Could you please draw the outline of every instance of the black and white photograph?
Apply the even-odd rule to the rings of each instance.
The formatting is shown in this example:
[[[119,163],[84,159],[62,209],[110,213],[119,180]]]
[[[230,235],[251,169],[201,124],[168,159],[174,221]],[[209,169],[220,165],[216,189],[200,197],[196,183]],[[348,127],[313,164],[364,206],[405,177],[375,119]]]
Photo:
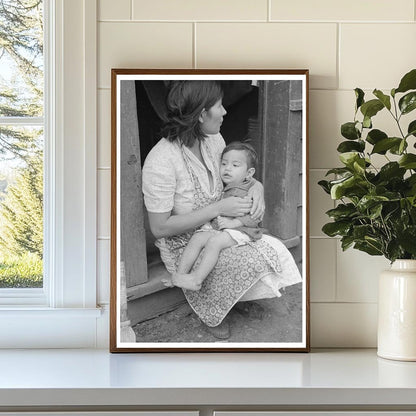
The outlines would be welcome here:
[[[111,352],[217,351],[309,351],[309,272],[307,168],[308,70],[156,70],[112,69],[112,156],[111,263],[111,315],[110,348]]]

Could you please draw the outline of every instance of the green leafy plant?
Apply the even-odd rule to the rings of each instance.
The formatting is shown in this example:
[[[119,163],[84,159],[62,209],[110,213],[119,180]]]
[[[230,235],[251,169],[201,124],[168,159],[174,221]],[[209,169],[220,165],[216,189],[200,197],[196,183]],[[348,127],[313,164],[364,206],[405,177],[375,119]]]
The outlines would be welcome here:
[[[373,92],[374,97],[366,102],[364,90],[355,88],[356,99],[354,120],[343,124],[341,128],[341,134],[346,140],[340,143],[337,149],[343,166],[329,170],[326,175],[336,175],[334,180],[321,180],[319,184],[338,204],[335,208],[325,212],[333,221],[324,225],[322,229],[325,234],[331,237],[340,236],[343,251],[351,247],[373,255],[382,255],[392,262],[398,259],[416,259],[416,156],[415,152],[416,120],[404,122],[402,116],[409,114],[416,109],[416,69],[413,69],[402,78],[397,88],[393,88],[389,95],[376,88]],[[373,118],[381,111],[387,111],[395,122],[395,133],[387,133],[373,127]],[[374,161],[378,155],[385,159],[384,166]]]

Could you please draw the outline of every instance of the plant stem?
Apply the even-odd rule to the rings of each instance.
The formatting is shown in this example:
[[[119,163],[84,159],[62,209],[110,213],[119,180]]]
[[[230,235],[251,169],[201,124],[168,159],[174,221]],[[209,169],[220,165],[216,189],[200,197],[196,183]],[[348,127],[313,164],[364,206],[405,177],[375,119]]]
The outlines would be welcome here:
[[[389,112],[392,116],[396,123],[399,129],[401,135],[405,140],[405,136],[401,128],[400,123],[399,121],[402,115],[401,113],[399,117],[398,115],[397,106],[395,98],[393,98],[394,107],[395,111],[395,115],[393,114],[391,110],[389,110]]]

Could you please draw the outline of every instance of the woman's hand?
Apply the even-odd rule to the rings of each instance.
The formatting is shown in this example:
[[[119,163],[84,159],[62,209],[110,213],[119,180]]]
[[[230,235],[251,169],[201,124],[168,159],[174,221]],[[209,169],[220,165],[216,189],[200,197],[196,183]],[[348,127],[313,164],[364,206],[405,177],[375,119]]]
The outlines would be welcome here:
[[[264,188],[262,184],[257,180],[254,185],[248,190],[248,196],[253,200],[252,206],[250,210],[250,214],[253,219],[257,221],[262,221],[265,210],[264,192]]]
[[[244,198],[232,196],[232,197],[225,198],[218,202],[219,206],[219,215],[229,217],[236,217],[246,215],[249,213],[252,206],[252,200],[248,197],[244,197]]]

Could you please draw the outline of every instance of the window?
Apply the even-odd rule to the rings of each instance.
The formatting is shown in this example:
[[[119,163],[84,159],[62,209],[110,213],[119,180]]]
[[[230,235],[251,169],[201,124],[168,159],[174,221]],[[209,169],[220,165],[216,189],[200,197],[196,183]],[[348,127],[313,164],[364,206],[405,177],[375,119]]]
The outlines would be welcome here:
[[[44,219],[44,254],[43,259],[45,280],[42,288],[16,289],[4,289],[0,293],[0,347],[28,348],[39,347],[96,347],[98,342],[103,345],[108,328],[105,317],[96,306],[96,1],[43,0],[45,41],[44,59],[45,77],[45,112],[33,118],[26,128],[42,130],[44,125]],[[8,120],[3,126],[10,121],[21,127],[19,119],[13,118]],[[10,3],[26,4],[30,0],[18,1],[10,0]],[[7,0],[0,0],[0,6]]]
[[[17,2],[12,0],[0,0],[0,28],[2,40],[0,52],[0,231],[0,291],[4,293],[4,289],[43,288],[43,248],[44,244],[43,213],[43,167],[45,124],[44,93],[44,17],[42,0],[25,0]],[[42,291],[26,291],[22,293],[31,296],[41,295]],[[9,296],[14,291],[7,291]]]

